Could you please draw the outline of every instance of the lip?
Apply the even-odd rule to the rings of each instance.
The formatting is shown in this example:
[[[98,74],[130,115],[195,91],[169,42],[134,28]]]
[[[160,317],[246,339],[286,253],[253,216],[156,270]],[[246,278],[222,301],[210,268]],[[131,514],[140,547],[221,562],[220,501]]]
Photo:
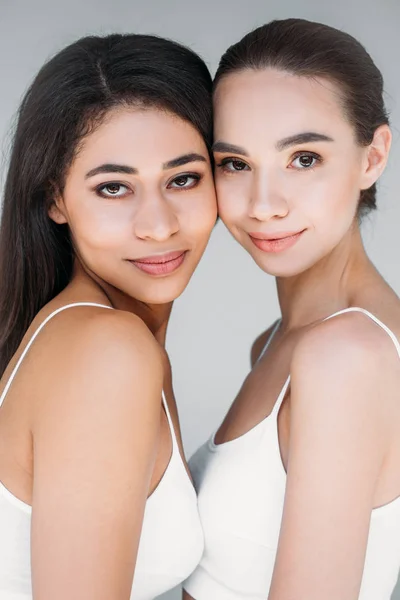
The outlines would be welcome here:
[[[179,250],[166,253],[149,256],[131,260],[130,258],[128,262],[129,262],[142,271],[146,273],[154,276],[167,275],[172,273],[178,269],[184,261],[188,250]]]
[[[265,234],[256,232],[252,232],[248,234],[251,240],[256,247],[264,252],[273,253],[278,253],[292,247],[299,239],[305,230],[294,232],[277,232],[269,234]]]

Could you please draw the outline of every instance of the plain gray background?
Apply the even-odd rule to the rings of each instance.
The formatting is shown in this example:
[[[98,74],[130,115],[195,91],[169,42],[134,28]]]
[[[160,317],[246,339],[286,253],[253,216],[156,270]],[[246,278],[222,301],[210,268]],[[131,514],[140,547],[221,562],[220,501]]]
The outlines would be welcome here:
[[[364,44],[383,73],[386,84],[386,97],[394,133],[394,142],[390,163],[379,185],[379,211],[365,221],[364,235],[369,252],[378,267],[399,295],[400,291],[400,186],[396,168],[400,163],[400,35],[400,0],[338,0],[331,2],[316,0],[244,0],[0,0],[0,137],[5,162],[14,113],[28,84],[44,61],[64,46],[85,34],[120,32],[154,33],[175,39],[188,45],[203,56],[213,72],[223,51],[251,29],[274,18],[301,17],[323,22],[348,31]],[[232,241],[220,223],[216,228],[205,256],[185,293],[175,304],[169,331],[168,346],[173,366],[175,390],[179,408],[186,450],[189,455],[216,429],[248,371],[250,346],[253,339],[279,315],[273,279],[261,272],[241,248]],[[163,600],[177,600],[181,595],[176,591],[163,596]],[[400,590],[392,600],[400,600]]]

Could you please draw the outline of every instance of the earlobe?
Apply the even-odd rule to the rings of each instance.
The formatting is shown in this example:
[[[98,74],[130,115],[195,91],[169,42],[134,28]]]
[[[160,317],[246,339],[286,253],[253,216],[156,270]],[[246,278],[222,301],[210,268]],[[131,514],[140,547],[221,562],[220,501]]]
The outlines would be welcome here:
[[[392,136],[390,129],[388,125],[382,125],[375,131],[373,139],[367,149],[366,160],[366,164],[362,180],[362,185],[361,189],[367,189],[373,185],[379,178],[385,169],[388,159],[391,144]]]
[[[58,224],[63,224],[67,223],[67,220],[63,213],[60,209],[55,200],[52,200],[50,206],[48,210],[48,216],[49,216],[51,220]]]

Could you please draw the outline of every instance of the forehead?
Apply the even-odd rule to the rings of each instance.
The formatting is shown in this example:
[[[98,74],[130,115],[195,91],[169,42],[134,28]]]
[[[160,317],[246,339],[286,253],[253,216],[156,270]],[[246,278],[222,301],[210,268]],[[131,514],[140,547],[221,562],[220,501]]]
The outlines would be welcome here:
[[[339,88],[328,80],[320,78],[307,78],[272,69],[254,70],[247,69],[227,76],[218,84],[214,97],[215,123],[215,137],[235,144],[235,136],[240,136],[242,146],[244,136],[249,138],[260,137],[275,141],[305,131],[315,131],[336,137],[341,132],[352,135],[352,129],[345,117]]]
[[[178,156],[195,151],[206,153],[206,148],[203,138],[194,126],[175,115],[164,110],[152,108],[119,108],[110,112],[100,126],[84,139],[74,162],[76,169],[103,163],[113,162],[131,165],[139,169],[146,166],[150,163],[161,168],[162,164]]]

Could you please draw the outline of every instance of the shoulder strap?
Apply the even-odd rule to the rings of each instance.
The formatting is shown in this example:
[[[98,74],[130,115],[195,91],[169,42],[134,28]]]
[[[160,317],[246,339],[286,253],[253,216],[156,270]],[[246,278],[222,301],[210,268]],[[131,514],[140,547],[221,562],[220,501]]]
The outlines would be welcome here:
[[[112,309],[112,307],[105,305],[96,303],[86,302],[81,302],[77,303],[72,303],[61,307],[57,309],[47,316],[35,332],[29,341],[17,362],[0,397],[0,406],[1,406],[7,393],[18,370],[27,353],[32,345],[34,341],[40,332],[49,321],[55,316],[59,313],[69,308],[77,306],[92,306],[101,307],[109,309]]]
[[[168,404],[165,397],[164,390],[162,390],[162,402],[167,418],[170,430],[172,440],[172,444],[173,454],[176,448],[177,450],[178,448],[178,444],[176,436],[174,427],[169,409]]]
[[[277,415],[285,397],[290,383],[291,377],[289,374],[284,384],[276,402],[275,403],[271,412],[271,415],[277,416]]]
[[[271,412],[271,417],[276,417],[278,413],[286,394],[288,388],[290,383],[290,374],[286,380],[275,403]],[[257,361],[258,362],[265,353],[270,345],[272,340],[279,328],[281,324],[282,319],[281,318],[276,321],[271,333],[267,340],[267,341]]]
[[[330,315],[323,320],[325,321],[337,316],[350,312],[360,312],[365,315],[373,321],[387,333],[391,339],[395,347],[400,359],[400,342],[392,331],[387,326],[371,313],[365,309],[358,307],[349,307],[351,308],[344,309]]]
[[[267,340],[256,362],[256,363],[260,361],[260,360],[267,350],[271,343],[273,338],[278,330],[281,323],[281,319],[278,319],[275,323],[273,327],[272,331]]]
[[[325,321],[345,313],[352,312],[359,312],[365,315],[373,321],[387,333],[391,339],[400,358],[400,343],[396,336],[389,328],[370,312],[360,307],[351,307],[335,312],[322,320]],[[274,406],[271,414],[277,415],[284,399],[289,386],[291,377],[289,375]],[[272,337],[281,323],[279,321],[270,337],[265,348],[267,348]]]

